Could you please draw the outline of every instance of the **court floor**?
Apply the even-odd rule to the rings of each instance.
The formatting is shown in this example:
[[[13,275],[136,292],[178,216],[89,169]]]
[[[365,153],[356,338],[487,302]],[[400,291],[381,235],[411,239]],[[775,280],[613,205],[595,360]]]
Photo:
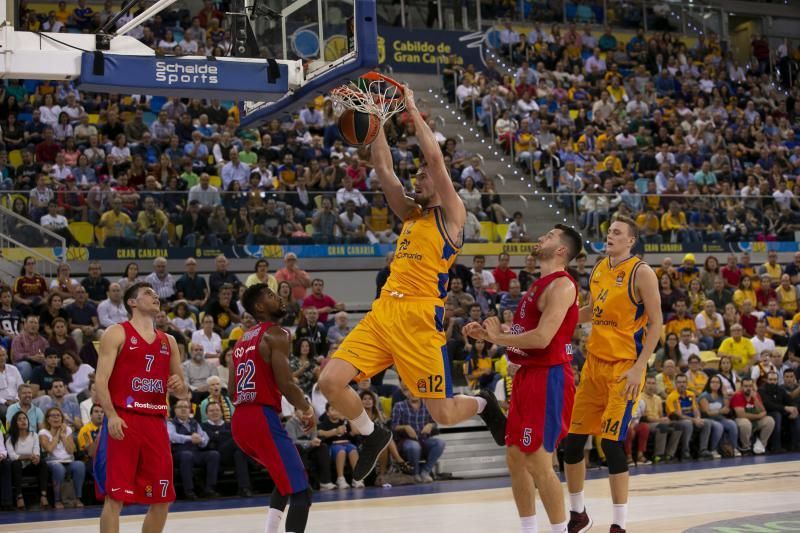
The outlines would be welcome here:
[[[800,454],[698,463],[690,471],[684,464],[634,468],[627,528],[629,532],[665,533],[681,531],[727,533],[750,531],[776,532],[800,530]],[[409,532],[463,533],[518,532],[518,522],[507,477],[492,479],[440,482],[432,485],[343,491],[316,495],[308,528],[310,532],[339,533],[365,531],[380,533]],[[266,508],[265,497],[175,504],[167,525],[167,532],[263,533]],[[83,533],[97,530],[97,508],[44,513],[5,513],[0,516],[0,532],[44,531],[58,533]],[[608,484],[603,471],[591,471],[586,487],[586,505],[595,523],[593,531],[608,531],[610,512]],[[121,531],[125,533],[141,531],[141,514],[123,516]],[[539,530],[549,531],[546,516],[539,504]],[[142,509],[132,508],[131,513],[140,513]],[[30,520],[16,523],[12,520]]]

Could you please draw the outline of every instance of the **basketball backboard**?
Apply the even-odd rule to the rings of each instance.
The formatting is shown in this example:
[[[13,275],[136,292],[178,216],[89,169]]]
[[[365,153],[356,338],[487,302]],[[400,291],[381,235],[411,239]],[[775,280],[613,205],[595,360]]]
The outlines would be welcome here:
[[[271,102],[245,101],[240,104],[242,126],[254,127],[277,115],[293,111],[318,95],[327,93],[331,89],[349,79],[354,78],[378,65],[378,46],[376,0],[297,0],[282,10],[279,17],[264,18],[256,22],[256,37],[261,47],[272,57],[285,61],[300,60],[303,65],[303,80],[299,87],[291,88],[283,97]]]

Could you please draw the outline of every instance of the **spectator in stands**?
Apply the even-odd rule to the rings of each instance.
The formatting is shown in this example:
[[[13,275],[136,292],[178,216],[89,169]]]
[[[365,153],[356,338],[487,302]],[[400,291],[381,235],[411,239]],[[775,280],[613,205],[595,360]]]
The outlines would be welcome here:
[[[661,372],[656,375],[657,389],[658,394],[664,399],[675,390],[675,381],[678,371],[676,363],[670,359],[666,359],[663,363]]]
[[[208,378],[214,375],[214,370],[206,359],[206,355],[203,351],[203,345],[192,343],[189,346],[189,360],[183,362],[183,374],[186,378],[186,382],[192,393],[192,403],[198,404],[208,396]]]
[[[752,446],[752,453],[759,455],[765,453],[766,446],[775,426],[775,420],[768,414],[751,378],[746,377],[741,380],[742,388],[731,397],[730,406],[734,409],[736,423],[739,429],[741,452],[750,452],[753,432],[758,432],[758,436]]]
[[[128,314],[122,301],[123,291],[118,283],[111,283],[108,287],[107,294],[107,298],[100,302],[97,308],[97,314],[100,327],[106,329],[115,324],[120,324],[128,320]]]
[[[65,421],[64,415],[58,407],[51,407],[46,411],[44,428],[39,431],[40,445],[41,450],[47,453],[47,465],[53,481],[54,505],[55,509],[63,509],[64,505],[61,496],[62,485],[65,481],[67,469],[69,470],[76,499],[75,507],[84,507],[81,501],[85,471],[85,466],[83,462],[75,460],[76,446],[72,428]]]
[[[255,272],[248,276],[245,282],[245,286],[249,287],[258,283],[262,283],[266,284],[276,293],[278,289],[278,283],[276,277],[269,273],[269,262],[265,259],[260,259],[256,261],[255,268]]]
[[[153,272],[146,276],[144,281],[151,284],[153,288],[157,293],[162,304],[171,302],[174,298],[175,294],[175,279],[167,270],[167,260],[163,257],[157,257],[153,262]]]
[[[478,273],[474,273],[472,276],[472,286],[470,293],[473,297],[475,301],[481,308],[481,314],[485,317],[491,314],[496,314],[496,309],[497,299],[495,294],[484,288],[483,281],[483,277]]]
[[[98,437],[103,424],[104,414],[102,406],[98,405],[92,405],[90,413],[90,421],[83,425],[78,433],[77,442],[79,451],[83,453],[88,457],[90,467],[92,459],[95,455],[96,448],[98,443]]]
[[[349,318],[346,311],[339,311],[334,316],[334,325],[327,330],[327,338],[334,343],[340,344],[352,329],[348,324]]]
[[[220,193],[218,188],[210,184],[210,175],[206,172],[202,172],[199,176],[197,184],[192,186],[189,191],[188,199],[189,205],[194,201],[198,201],[202,209],[207,211],[209,208],[222,205]]]
[[[124,248],[134,246],[137,240],[131,236],[135,231],[135,227],[129,215],[123,209],[123,203],[122,199],[118,194],[110,199],[111,210],[103,212],[98,223],[98,227],[104,230],[104,236],[103,246],[110,248]]]
[[[68,386],[69,392],[78,395],[82,394],[89,389],[90,382],[94,380],[94,368],[87,364],[83,363],[77,353],[67,352],[61,355],[61,367],[67,371],[69,377],[68,382]]]
[[[68,352],[77,353],[80,349],[74,338],[70,337],[67,320],[57,316],[51,323],[51,334],[49,340],[49,349],[56,353],[59,357],[63,354]]]
[[[25,511],[25,502],[23,492],[23,474],[35,474],[37,479],[40,498],[40,505],[44,508],[50,507],[47,492],[48,467],[46,462],[42,461],[37,426],[31,423],[27,415],[23,412],[18,412],[10,418],[8,425],[8,437],[5,441],[5,445],[11,465],[11,471],[17,511]]]
[[[396,403],[392,410],[391,426],[397,440],[401,453],[414,468],[415,480],[419,483],[429,483],[433,481],[432,474],[438,461],[445,449],[445,442],[433,436],[438,432],[437,424],[433,420],[422,400],[412,394],[405,383],[401,382],[401,388],[406,400]],[[419,463],[423,456],[426,461],[424,466]]]
[[[81,413],[81,420],[83,424],[89,423],[91,416],[91,408],[95,405],[99,405],[99,401],[96,390],[94,378],[91,378],[87,397],[85,400],[81,401],[79,405]]]
[[[475,301],[473,296],[463,290],[463,283],[460,278],[455,277],[450,280],[449,286],[450,290],[447,296],[447,301],[454,304],[456,316],[464,316],[467,312],[469,308]]]
[[[316,354],[327,354],[329,345],[327,338],[327,326],[319,320],[319,313],[316,307],[310,306],[302,308],[302,315],[295,333],[297,339],[305,338],[309,339],[313,342]]]
[[[725,330],[722,316],[716,312],[716,307],[712,299],[706,299],[703,305],[703,310],[696,315],[695,322],[699,339],[699,344],[701,348],[706,350],[718,348],[724,337]]]
[[[167,226],[169,219],[161,209],[157,208],[155,199],[151,196],[146,196],[143,201],[143,210],[139,212],[137,219],[137,228],[140,239],[140,244],[146,248],[155,248],[158,246],[165,248],[169,246],[169,236],[167,230]]]
[[[791,276],[785,272],[781,277],[780,284],[776,289],[777,300],[778,300],[780,309],[788,317],[792,317],[797,313],[800,308],[798,306],[798,288],[792,284]]]
[[[766,324],[767,335],[772,339],[776,346],[787,346],[789,334],[785,324],[786,317],[779,307],[776,299],[769,299],[763,318]]]
[[[496,281],[499,291],[504,292],[508,292],[510,287],[509,286],[510,282],[516,279],[517,275],[509,268],[510,256],[506,253],[501,253],[498,257],[498,266],[492,271],[492,275]]]
[[[219,451],[221,465],[226,466],[234,465],[238,489],[238,496],[243,497],[252,497],[251,483],[247,456],[237,447],[232,435],[230,421],[223,418],[223,404],[213,400],[200,408],[203,419],[202,427],[209,437],[207,449]],[[218,377],[214,376],[208,380],[215,380],[219,381]]]
[[[778,254],[776,250],[769,250],[767,253],[767,262],[760,266],[758,270],[758,274],[763,276],[765,274],[769,276],[771,285],[774,289],[780,284],[780,280],[783,273],[783,267],[777,262]],[[782,186],[785,188],[785,183],[781,182]]]
[[[658,348],[653,367],[656,371],[661,371],[665,361],[670,360],[674,362],[676,366],[688,366],[688,355],[684,362],[683,353],[680,349],[679,344],[680,341],[678,335],[674,333],[668,333],[662,346]],[[696,346],[691,343],[691,333],[690,331],[688,340],[689,346]]]
[[[645,381],[645,387],[641,397],[645,404],[640,422],[648,424],[650,431],[654,436],[653,460],[656,464],[663,461],[670,462],[676,455],[682,432],[679,422],[670,420],[664,413],[663,398],[658,394],[655,376],[648,376]]]
[[[299,419],[300,413],[295,411],[286,423],[286,430],[299,452],[305,466],[313,478],[317,479],[320,491],[329,491],[338,487],[331,482],[331,454],[327,444],[320,439],[317,426],[306,427]]]
[[[213,404],[217,404],[220,409],[220,419],[226,423],[230,423],[235,407],[228,396],[223,393],[223,384],[221,378],[215,373],[212,374],[206,381],[208,388],[208,396],[200,404],[198,408],[201,422],[206,423],[209,418],[206,409]]]
[[[742,274],[739,285],[733,296],[733,301],[739,311],[743,313],[743,304],[745,300],[750,301],[751,304],[755,305],[757,301],[755,291],[753,290],[750,276]]]
[[[776,345],[774,341],[768,336],[768,331],[767,322],[764,320],[758,320],[756,327],[755,335],[751,340],[752,343],[757,355],[761,358],[766,354],[767,356],[775,351]],[[756,363],[756,360],[750,360],[751,365]]]
[[[18,390],[19,386],[23,384],[23,380],[21,375],[17,368],[12,365],[7,364],[8,356],[6,349],[0,345],[0,419],[7,420],[6,413],[8,408],[19,401]]]
[[[206,358],[218,358],[222,350],[222,344],[220,335],[214,331],[214,317],[206,313],[201,321],[201,329],[196,330],[191,337],[191,344],[202,346]]]
[[[332,298],[324,293],[324,280],[317,278],[311,281],[311,293],[303,302],[303,308],[311,307],[315,307],[319,314],[319,321],[324,324],[328,324],[328,315],[331,313],[345,310],[345,303],[338,303]]]
[[[102,271],[100,263],[96,261],[92,261],[88,267],[88,275],[81,282],[87,293],[89,300],[96,305],[106,299],[110,286],[110,281],[102,275]]]
[[[525,257],[525,265],[519,274],[520,288],[525,293],[533,282],[540,277],[535,254],[530,254]]]
[[[13,301],[24,315],[33,312],[38,312],[48,295],[48,288],[45,278],[36,272],[36,261],[31,255],[24,258],[20,276],[15,280],[13,288]]]
[[[735,324],[731,326],[731,337],[725,339],[720,345],[718,352],[719,357],[728,357],[733,362],[733,371],[740,372],[749,367],[758,352],[756,350],[751,340],[743,336],[744,330],[740,324]]]
[[[758,390],[765,408],[769,416],[775,421],[775,425],[770,444],[770,451],[774,453],[782,453],[783,449],[783,428],[789,427],[790,443],[790,448],[800,446],[800,418],[798,414],[798,408],[788,392],[779,385],[779,372],[770,371],[766,377],[766,383]]]
[[[18,369],[24,381],[29,380],[33,374],[34,370],[41,367],[45,362],[45,351],[49,345],[48,341],[39,334],[39,317],[35,315],[28,315],[23,323],[23,329],[21,333],[14,337],[11,346],[11,353],[14,359],[14,364]]]
[[[706,297],[715,304],[716,309],[724,309],[728,303],[732,303],[733,299],[733,294],[731,290],[725,287],[725,280],[720,276],[714,276],[711,282],[711,288],[706,291]]]
[[[709,442],[712,432],[712,424],[705,421],[700,415],[700,411],[694,393],[688,390],[686,375],[680,374],[675,377],[675,390],[668,395],[666,401],[666,411],[668,416],[680,424],[682,432],[681,446],[682,450],[681,455],[681,460],[691,460],[690,446],[692,436],[696,427],[700,432],[699,454],[701,458],[711,458],[713,454],[709,450]]]
[[[232,290],[233,302],[238,299],[239,288],[241,283],[236,275],[228,270],[229,265],[229,261],[224,255],[220,254],[215,259],[215,271],[210,274],[208,279],[210,292],[209,298],[209,302],[213,302],[217,298],[222,287],[227,284],[231,286]]]
[[[9,349],[15,336],[19,334],[22,326],[23,318],[19,310],[12,305],[13,299],[11,289],[7,286],[0,286],[0,346]]]
[[[197,261],[193,256],[185,260],[184,265],[186,270],[175,283],[176,299],[184,301],[185,305],[189,307],[192,313],[196,313],[207,305],[209,296],[209,290],[205,278],[201,275],[197,273]],[[183,330],[184,328],[178,327]]]
[[[499,308],[501,315],[504,310],[516,311],[517,307],[523,296],[519,282],[517,279],[513,279],[509,282],[508,291],[503,293],[499,302]]]
[[[81,284],[75,290],[75,301],[66,307],[66,311],[69,317],[69,321],[70,333],[78,346],[82,347],[85,341],[91,342],[98,339],[103,330],[100,327],[96,305],[89,301],[87,291]]]
[[[37,399],[40,408],[45,412],[52,407],[56,407],[61,410],[64,416],[64,423],[69,426],[76,432],[81,428],[82,422],[79,406],[74,396],[68,394],[67,381],[61,377],[55,377],[52,381],[48,394]],[[69,376],[68,372],[65,373]]]
[[[231,284],[225,284],[220,287],[217,299],[210,302],[206,309],[206,316],[212,317],[214,321],[214,329],[221,337],[227,339],[232,329],[242,322],[240,311],[233,299],[234,289]]]
[[[693,334],[696,330],[696,324],[693,318],[688,313],[687,301],[685,296],[680,296],[675,299],[673,306],[674,314],[666,323],[664,330],[665,334],[675,333],[678,334],[684,329],[689,329]]]
[[[193,478],[193,466],[203,466],[205,470],[205,489],[202,494],[210,498],[216,498],[220,496],[215,490],[218,478],[218,473],[220,461],[220,453],[216,450],[208,450],[209,436],[200,424],[191,415],[191,403],[185,399],[179,399],[174,406],[175,417],[167,422],[167,426],[175,462],[179,470],[186,500],[196,500],[198,496],[195,492]]]
[[[687,388],[696,395],[694,397],[699,397],[701,393],[705,390],[709,377],[702,368],[702,362],[699,355],[694,354],[688,357],[688,369],[685,374],[687,378]]]
[[[358,450],[354,442],[355,436],[349,422],[334,408],[328,403],[318,425],[318,436],[327,444],[330,449],[331,456],[335,464],[337,478],[336,485],[339,489],[345,489],[349,487],[344,475],[345,465],[348,461],[352,469],[358,460]],[[364,488],[364,480],[353,480],[352,484],[353,488]]]
[[[725,392],[722,384],[722,380],[719,376],[715,375],[709,379],[704,391],[698,396],[698,400],[701,413],[703,417],[711,421],[714,425],[719,424],[723,429],[729,445],[734,456],[740,456],[741,454],[738,449],[738,427],[731,417],[733,413],[730,407],[729,397]],[[717,457],[716,447],[713,445],[714,439],[712,435],[712,453]]]

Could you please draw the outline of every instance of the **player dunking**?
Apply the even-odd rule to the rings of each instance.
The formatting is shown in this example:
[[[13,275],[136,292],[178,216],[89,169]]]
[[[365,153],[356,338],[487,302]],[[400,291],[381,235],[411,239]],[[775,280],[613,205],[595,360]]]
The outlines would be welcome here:
[[[512,480],[512,490],[520,517],[522,533],[535,533],[537,529],[535,510],[535,494],[538,489],[554,533],[567,532],[567,522],[561,485],[552,467],[552,455],[560,440],[566,436],[569,427],[575,391],[574,378],[570,364],[572,351],[571,341],[578,319],[577,285],[565,269],[581,248],[581,236],[572,228],[560,224],[538,240],[539,246],[536,254],[541,266],[541,277],[532,284],[517,308],[510,332],[503,332],[497,317],[489,318],[481,325],[474,322],[464,327],[463,334],[508,347],[507,353],[510,362],[521,366],[514,377],[506,431],[507,461]]]
[[[170,503],[175,499],[172,456],[166,422],[168,410],[167,392],[178,395],[186,391],[177,342],[173,337],[154,328],[154,319],[160,308],[159,296],[148,283],[137,283],[126,289],[123,302],[130,317],[129,321],[109,327],[101,337],[96,382],[97,395],[105,413],[94,464],[94,474],[99,492],[106,494],[100,522],[100,533],[118,533],[119,517],[124,504],[136,503],[150,505],[141,530],[145,533],[157,533],[163,531]]]
[[[259,322],[244,333],[234,348],[228,389],[236,406],[232,421],[232,434],[239,448],[267,469],[275,484],[270,502],[265,533],[277,533],[286,507],[289,502],[285,533],[303,533],[305,529],[311,504],[311,494],[304,466],[295,445],[281,423],[281,395],[285,396],[293,406],[301,412],[303,422],[308,425],[314,424],[314,412],[300,388],[293,382],[289,359],[291,352],[291,334],[277,324],[286,311],[286,304],[265,284],[256,284],[247,289],[242,298],[243,307]]]
[[[330,403],[347,418],[359,433],[366,436],[353,475],[354,480],[363,480],[373,468],[381,452],[390,442],[392,435],[388,429],[375,426],[365,411],[357,393],[347,385],[355,378],[362,379],[376,374],[394,364],[401,378],[415,396],[424,398],[434,420],[447,426],[481,413],[498,445],[504,445],[505,419],[494,396],[486,390],[478,396],[453,395],[443,322],[449,270],[460,250],[466,214],[464,204],[455,190],[445,165],[443,155],[434,135],[416,107],[413,92],[405,87],[406,108],[415,126],[424,162],[416,176],[414,199],[405,195],[403,187],[393,170],[392,156],[383,130],[372,145],[372,162],[391,210],[405,222],[397,246],[390,275],[372,309],[346,338],[323,371],[319,382],[323,393]]]
[[[640,394],[647,363],[660,337],[663,324],[657,278],[649,266],[630,253],[638,237],[638,228],[632,219],[618,215],[612,222],[608,230],[606,245],[607,257],[595,266],[590,276],[590,296],[586,305],[580,309],[579,321],[583,323],[591,320],[592,328],[586,344],[587,355],[576,396],[569,433],[565,441],[565,469],[570,501],[569,533],[587,532],[593,524],[585,509],[583,488],[585,476],[584,448],[588,435],[600,435],[602,449],[607,459],[613,508],[611,533],[625,533],[629,477],[624,445],[632,415]]]

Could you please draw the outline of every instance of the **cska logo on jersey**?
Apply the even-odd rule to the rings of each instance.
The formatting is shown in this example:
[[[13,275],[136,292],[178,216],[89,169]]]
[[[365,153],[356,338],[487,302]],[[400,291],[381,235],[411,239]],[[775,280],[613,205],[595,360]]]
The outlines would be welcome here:
[[[138,343],[138,338],[134,336],[132,336],[130,340],[131,344],[133,345],[137,345]]]
[[[160,353],[163,355],[169,355],[169,348],[166,341],[161,341]]]
[[[623,282],[625,278],[625,274],[624,272],[620,272],[617,276],[615,284],[617,287],[621,287]]]

